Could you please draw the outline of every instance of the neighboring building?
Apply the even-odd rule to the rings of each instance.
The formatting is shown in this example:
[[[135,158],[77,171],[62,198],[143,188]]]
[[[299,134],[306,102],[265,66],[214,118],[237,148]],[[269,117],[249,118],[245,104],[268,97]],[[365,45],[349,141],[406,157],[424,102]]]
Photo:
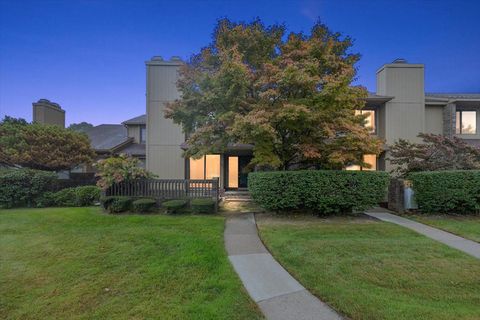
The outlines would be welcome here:
[[[97,152],[97,160],[121,153],[130,155],[139,159],[142,167],[145,167],[146,150],[145,146],[146,140],[146,115],[142,115],[125,121],[121,124],[102,124],[86,130],[85,132],[88,136],[90,140],[92,148]],[[79,170],[88,172],[94,169],[90,167],[83,167]]]
[[[480,121],[480,94],[429,94],[424,91],[424,64],[410,64],[402,59],[397,59],[393,63],[382,66],[377,72],[377,86],[376,93],[371,93],[366,100],[366,106],[362,113],[369,113],[367,124],[375,134],[385,141],[384,151],[378,157],[374,155],[365,155],[365,161],[373,166],[370,170],[390,170],[391,166],[387,160],[390,146],[399,139],[405,139],[419,143],[418,133],[428,133],[443,134],[450,137],[457,136],[474,145],[480,146],[480,132],[477,125]],[[179,125],[174,124],[172,120],[164,118],[165,104],[180,97],[176,84],[178,77],[178,71],[183,62],[175,57],[168,62],[157,56],[146,62],[147,75],[146,96],[146,168],[163,179],[209,179],[219,176],[221,188],[230,189],[247,188],[247,174],[244,169],[252,157],[252,145],[231,145],[226,153],[208,155],[198,160],[184,159],[182,155],[185,139],[185,135]],[[363,170],[357,166],[350,166],[349,170]]]
[[[59,104],[50,101],[46,99],[40,99],[38,102],[32,103],[33,109],[32,116],[33,114],[33,122],[44,124],[59,125],[57,126],[65,127],[65,111],[61,108]]]

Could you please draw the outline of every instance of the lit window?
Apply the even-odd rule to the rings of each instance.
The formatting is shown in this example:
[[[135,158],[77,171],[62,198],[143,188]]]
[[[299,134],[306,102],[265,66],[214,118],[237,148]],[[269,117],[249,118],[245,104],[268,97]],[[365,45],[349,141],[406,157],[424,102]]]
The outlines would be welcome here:
[[[369,129],[371,133],[375,133],[376,132],[375,119],[375,110],[355,110],[355,114],[358,115],[367,115],[367,117],[365,119],[365,124],[364,122],[365,127]]]
[[[456,133],[459,134],[476,134],[476,111],[457,111],[456,114]]]
[[[352,165],[345,168],[345,170],[356,171],[376,171],[377,169],[377,156],[374,154],[367,154],[363,156],[363,161],[371,166],[369,167],[364,167],[357,165]]]
[[[195,159],[189,158],[190,169],[190,179],[212,179],[220,176],[220,155],[206,155],[199,159]]]
[[[142,143],[146,143],[146,127],[140,127],[140,142]]]

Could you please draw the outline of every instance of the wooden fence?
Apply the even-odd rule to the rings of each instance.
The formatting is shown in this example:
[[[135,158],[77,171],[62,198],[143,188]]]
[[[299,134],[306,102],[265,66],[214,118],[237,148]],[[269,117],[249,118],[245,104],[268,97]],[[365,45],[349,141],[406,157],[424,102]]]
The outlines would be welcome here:
[[[219,178],[208,180],[178,179],[148,179],[125,181],[113,184],[105,193],[106,196],[118,196],[145,197],[154,198],[160,201],[170,199],[205,198],[210,198],[218,202],[219,198]]]

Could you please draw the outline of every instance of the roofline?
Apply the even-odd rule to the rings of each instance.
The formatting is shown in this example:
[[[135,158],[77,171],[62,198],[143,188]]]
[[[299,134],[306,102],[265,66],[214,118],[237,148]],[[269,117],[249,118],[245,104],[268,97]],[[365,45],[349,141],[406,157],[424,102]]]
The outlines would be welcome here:
[[[404,63],[403,63],[390,63],[382,65],[378,70],[377,68],[376,74],[377,74],[387,68],[425,68],[425,65],[423,64]]]
[[[160,56],[154,56],[149,60],[144,63],[148,66],[180,66],[185,64],[185,63],[180,57],[176,56],[172,56],[170,60],[165,60]]]

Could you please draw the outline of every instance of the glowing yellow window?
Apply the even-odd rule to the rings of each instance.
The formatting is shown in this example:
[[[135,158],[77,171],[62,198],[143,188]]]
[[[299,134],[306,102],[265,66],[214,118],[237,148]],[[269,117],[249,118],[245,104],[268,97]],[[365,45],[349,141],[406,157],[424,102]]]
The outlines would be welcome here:
[[[365,127],[369,129],[371,133],[375,133],[376,132],[375,119],[375,110],[355,110],[355,114],[358,115],[367,115],[367,117],[365,119]]]
[[[363,156],[363,161],[366,163],[370,165],[370,167],[369,168],[365,167],[362,167],[358,165],[352,165],[345,168],[345,170],[360,171],[376,171],[377,169],[377,156],[374,154],[367,154]]]
[[[189,175],[190,179],[212,179],[216,177],[220,177],[220,155],[206,155],[199,159],[194,159],[190,158],[189,161],[190,166]]]

